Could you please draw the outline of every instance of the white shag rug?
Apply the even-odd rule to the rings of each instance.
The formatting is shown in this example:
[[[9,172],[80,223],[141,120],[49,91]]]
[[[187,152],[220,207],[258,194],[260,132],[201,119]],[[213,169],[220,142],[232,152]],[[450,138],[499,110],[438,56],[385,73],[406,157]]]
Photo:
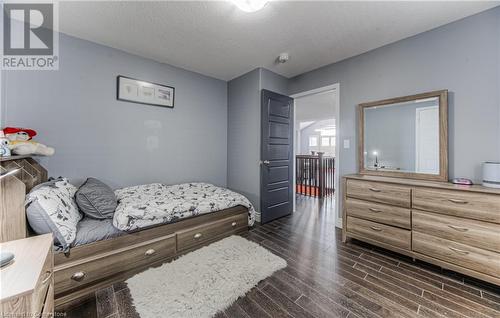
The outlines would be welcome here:
[[[218,312],[230,306],[238,297],[243,296],[259,282],[287,265],[286,261],[257,244],[239,236],[231,236],[185,255],[174,261],[138,274],[126,281],[130,290],[134,305],[141,318],[165,317],[174,318],[195,318],[212,317]]]

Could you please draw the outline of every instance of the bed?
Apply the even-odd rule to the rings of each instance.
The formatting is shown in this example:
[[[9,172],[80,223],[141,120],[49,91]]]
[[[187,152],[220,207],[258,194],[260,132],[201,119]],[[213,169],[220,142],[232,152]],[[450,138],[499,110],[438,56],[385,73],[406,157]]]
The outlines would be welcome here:
[[[154,184],[135,187],[135,192],[128,188],[117,190],[117,196],[122,204],[117,207],[114,219],[97,220],[85,217],[77,223],[76,236],[69,249],[58,249],[54,257],[54,273],[56,306],[61,307],[80,301],[99,289],[125,279],[149,267],[159,265],[173,258],[225,237],[247,231],[250,223],[254,221],[253,208],[238,204],[238,199],[232,202],[231,191],[204,183],[193,183],[174,186],[186,188],[180,201],[179,192],[171,191],[173,186]],[[14,175],[5,178],[1,181],[5,195],[0,198],[2,206],[16,207],[16,209],[0,209],[0,217],[5,220],[8,213],[9,222],[2,222],[2,232],[7,233],[5,228],[10,227],[9,234],[2,237],[2,241],[26,237],[29,233],[24,209],[19,207],[24,201],[25,192],[46,180],[46,171],[31,158],[22,158],[17,164],[22,168]],[[22,160],[29,162],[39,170],[40,174],[23,175]],[[167,209],[172,212],[167,215],[161,215],[161,209]],[[172,197],[165,196],[165,192],[172,192]],[[177,202],[173,207],[171,202]],[[138,218],[138,213],[144,214]],[[208,200],[201,200],[208,196]]]

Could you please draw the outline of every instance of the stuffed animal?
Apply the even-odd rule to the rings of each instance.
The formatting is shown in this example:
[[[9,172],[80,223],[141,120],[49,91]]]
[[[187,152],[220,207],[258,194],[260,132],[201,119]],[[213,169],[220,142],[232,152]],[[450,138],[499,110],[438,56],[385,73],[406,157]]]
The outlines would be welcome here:
[[[10,143],[9,147],[12,153],[18,155],[37,155],[50,156],[54,154],[55,150],[52,148],[31,140],[37,134],[36,131],[29,129],[13,127],[7,127],[2,130]]]
[[[9,146],[10,142],[9,141],[5,136],[4,132],[0,130],[0,157],[6,157],[11,156],[11,152]]]

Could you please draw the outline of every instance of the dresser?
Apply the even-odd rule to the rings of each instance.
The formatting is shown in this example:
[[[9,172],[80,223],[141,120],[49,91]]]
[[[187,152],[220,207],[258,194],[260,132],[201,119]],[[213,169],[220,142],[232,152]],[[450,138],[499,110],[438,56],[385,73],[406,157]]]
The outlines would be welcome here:
[[[53,243],[52,234],[47,234],[18,240],[6,242],[0,244],[0,250],[14,253],[15,257],[14,261],[0,269],[0,279],[1,283],[0,300],[0,317],[53,317],[54,307],[53,253]]]
[[[385,248],[448,269],[495,284],[500,286],[500,189],[496,189],[479,186],[460,186],[449,183],[365,175],[348,175],[343,178],[344,195],[343,200],[343,241],[352,238]]]

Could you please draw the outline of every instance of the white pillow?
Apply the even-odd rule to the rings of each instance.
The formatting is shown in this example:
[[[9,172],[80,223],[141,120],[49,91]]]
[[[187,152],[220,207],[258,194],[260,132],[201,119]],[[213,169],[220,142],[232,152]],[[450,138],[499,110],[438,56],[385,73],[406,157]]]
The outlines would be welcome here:
[[[82,217],[79,211],[74,198],[77,188],[71,184],[65,177],[44,183],[32,189],[26,199],[26,207],[27,217],[30,225],[37,234],[53,233],[57,242],[62,246],[63,250],[67,251],[75,239],[76,235],[77,224]]]

